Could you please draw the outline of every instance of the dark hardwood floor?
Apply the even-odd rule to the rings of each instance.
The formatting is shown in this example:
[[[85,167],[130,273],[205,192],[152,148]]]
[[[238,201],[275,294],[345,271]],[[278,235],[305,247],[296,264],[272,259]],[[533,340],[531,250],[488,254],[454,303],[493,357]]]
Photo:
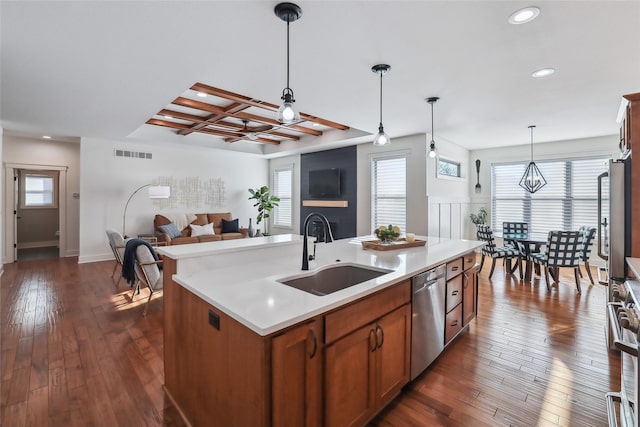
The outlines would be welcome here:
[[[181,426],[185,424],[163,391],[163,364],[162,297],[155,297],[146,317],[142,316],[145,291],[131,304],[129,287],[123,281],[117,289],[110,277],[113,262],[102,262],[78,265],[77,258],[53,259],[6,264],[0,287],[1,331],[0,421],[2,426]],[[491,282],[486,277],[489,269],[486,265],[480,279],[478,317],[417,380],[409,384],[397,399],[372,421],[372,426],[504,426],[603,426],[607,423],[604,392],[619,389],[619,355],[607,352],[604,335],[606,287],[582,281],[583,294],[577,294],[571,271],[561,275],[561,283],[548,294],[543,280],[525,284],[497,267]]]

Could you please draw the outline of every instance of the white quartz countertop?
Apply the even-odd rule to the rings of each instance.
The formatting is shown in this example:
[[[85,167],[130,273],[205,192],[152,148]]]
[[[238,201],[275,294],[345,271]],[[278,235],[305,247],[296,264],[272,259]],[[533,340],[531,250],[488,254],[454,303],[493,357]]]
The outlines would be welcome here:
[[[302,271],[302,236],[291,235],[258,238],[174,246],[157,249],[164,255],[178,260],[178,273],[173,276],[174,281],[260,335],[265,336],[400,282],[424,271],[458,257],[481,246],[480,241],[453,240],[420,236],[415,238],[427,241],[425,246],[385,251],[364,250],[360,240],[374,240],[372,236],[318,244],[316,250],[316,260],[309,262],[309,271]],[[379,277],[324,296],[319,296],[282,284],[278,280],[300,277],[331,266],[341,264],[357,265],[392,271]],[[179,266],[182,259],[207,256],[213,260],[225,253],[224,263],[192,273]]]

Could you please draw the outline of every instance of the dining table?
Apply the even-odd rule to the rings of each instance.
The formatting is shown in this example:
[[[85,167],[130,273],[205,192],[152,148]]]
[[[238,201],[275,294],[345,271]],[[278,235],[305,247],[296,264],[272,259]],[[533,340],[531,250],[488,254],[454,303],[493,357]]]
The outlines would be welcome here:
[[[506,245],[512,242],[520,244],[513,245],[523,252],[521,256],[525,261],[525,266],[524,281],[531,281],[532,277],[533,263],[529,256],[531,253],[540,252],[541,248],[547,241],[548,235],[543,233],[503,233],[502,237]]]

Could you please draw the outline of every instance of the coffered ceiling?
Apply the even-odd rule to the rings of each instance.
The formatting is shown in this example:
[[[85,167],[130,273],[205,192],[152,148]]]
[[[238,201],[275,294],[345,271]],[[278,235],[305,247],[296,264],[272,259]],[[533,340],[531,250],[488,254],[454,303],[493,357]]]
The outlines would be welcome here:
[[[196,82],[186,93],[173,100],[171,105],[158,112],[154,117],[147,120],[147,124],[166,127],[175,130],[177,134],[185,136],[197,132],[222,138],[225,143],[232,143],[243,140],[263,144],[279,145],[283,141],[299,141],[302,136],[321,137],[325,129],[349,130],[348,126],[300,112],[301,120],[294,124],[283,125],[273,118],[279,106],[271,103]]]
[[[529,143],[528,125],[537,124],[535,143],[617,134],[616,115],[622,94],[640,92],[640,1],[419,1],[299,1],[303,16],[290,24],[290,81],[299,111],[305,112],[304,121],[286,129],[273,122],[286,81],[286,24],[273,14],[276,1],[4,1],[0,2],[1,125],[5,133],[36,136],[105,138],[140,142],[194,144],[269,156],[371,141],[379,123],[379,77],[371,72],[373,64],[388,63],[392,68],[384,77],[383,127],[391,138],[431,132],[430,109],[424,98],[438,96],[434,114],[435,138],[472,149]],[[512,25],[506,20],[516,9],[536,4],[541,14],[528,24]],[[223,90],[202,99],[193,95],[194,84]],[[556,68],[552,76],[532,79],[532,71],[548,67]],[[221,93],[239,95],[240,100],[221,97]],[[329,123],[342,124],[349,129],[333,128]]]

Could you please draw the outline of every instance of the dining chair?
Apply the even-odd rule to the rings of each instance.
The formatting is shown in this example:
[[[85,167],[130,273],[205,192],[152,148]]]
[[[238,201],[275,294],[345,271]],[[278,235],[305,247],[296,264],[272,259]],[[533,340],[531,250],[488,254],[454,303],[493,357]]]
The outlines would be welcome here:
[[[485,260],[485,256],[492,257],[492,266],[489,275],[489,279],[491,278],[495,268],[496,259],[503,258],[507,263],[506,267],[509,272],[511,271],[511,261],[514,260],[520,261],[519,253],[517,249],[509,246],[497,247],[495,241],[493,230],[488,225],[477,225],[477,238],[485,243],[481,250],[482,256],[480,266],[480,270],[481,272]]]
[[[118,266],[122,266],[124,257],[124,253],[126,245],[126,242],[122,235],[117,231],[112,229],[107,229],[106,234],[115,259],[115,262],[111,277],[113,277],[116,272]],[[117,283],[116,281],[116,288],[119,284],[122,276],[120,273]]]
[[[589,259],[591,248],[593,245],[596,232],[596,227],[581,226],[578,231],[583,234],[583,246],[580,252],[580,259],[583,263],[591,283],[594,284],[589,264]],[[581,270],[579,270],[581,277],[582,275]]]
[[[531,253],[529,256],[531,261],[544,267],[544,271],[547,289],[551,291],[551,283],[549,277],[550,273],[556,283],[559,279],[559,272],[560,268],[573,268],[576,285],[579,294],[581,291],[579,274],[580,257],[580,253],[583,249],[583,234],[577,231],[550,231],[548,235],[545,252]]]
[[[147,286],[149,290],[149,295],[142,316],[146,316],[149,304],[154,293],[162,291],[163,287],[163,274],[159,267],[162,263],[162,260],[156,260],[150,248],[146,245],[138,245],[135,250],[135,255],[136,259],[135,266],[135,272],[137,280],[131,296],[131,302],[138,291],[139,292],[140,285]]]
[[[528,234],[529,230],[528,223],[524,222],[503,222],[503,238],[505,246],[510,246],[518,250],[520,258],[520,261],[516,264],[514,264],[512,270],[511,268],[511,273],[515,272],[515,268],[521,266],[524,259],[526,262],[526,255],[528,252],[524,246],[525,244],[517,241],[504,238],[505,235],[510,234]],[[522,275],[523,277],[522,271],[519,272],[522,279]]]

